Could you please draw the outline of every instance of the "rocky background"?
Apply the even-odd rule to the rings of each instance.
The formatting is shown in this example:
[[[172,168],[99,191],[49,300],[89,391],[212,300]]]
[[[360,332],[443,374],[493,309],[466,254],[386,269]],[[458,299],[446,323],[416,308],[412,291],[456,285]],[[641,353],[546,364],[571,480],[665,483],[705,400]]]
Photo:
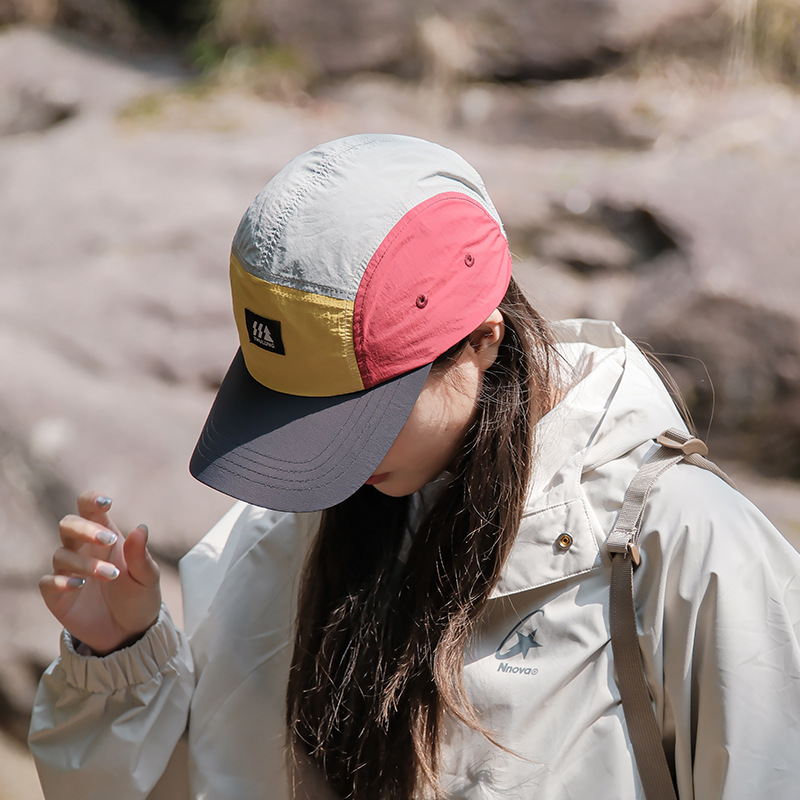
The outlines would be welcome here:
[[[545,315],[613,318],[669,366],[716,458],[796,545],[800,543],[800,119],[800,0],[503,0],[427,0],[209,0],[205,3],[107,0],[0,0],[0,500],[0,641],[0,800],[42,797],[23,743],[37,678],[56,652],[58,629],[39,600],[36,584],[56,544],[56,520],[73,509],[75,494],[91,486],[115,497],[115,517],[127,530],[144,520],[163,567],[167,600],[180,613],[175,563],[230,502],[192,481],[185,466],[217,385],[236,347],[227,289],[227,249],[240,216],[260,187],[290,158],[321,141],[364,130],[409,133],[446,143],[477,165],[507,225],[518,277]]]

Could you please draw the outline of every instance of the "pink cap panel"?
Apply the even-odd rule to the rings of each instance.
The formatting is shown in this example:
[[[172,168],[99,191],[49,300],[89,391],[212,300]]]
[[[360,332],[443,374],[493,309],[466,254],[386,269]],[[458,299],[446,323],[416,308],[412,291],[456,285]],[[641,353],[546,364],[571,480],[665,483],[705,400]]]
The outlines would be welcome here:
[[[445,192],[420,203],[403,216],[384,239],[369,262],[355,298],[353,328],[353,345],[364,385],[368,388],[431,362],[478,327],[500,303],[510,280],[511,259],[506,238],[498,223],[479,202],[460,192]]]

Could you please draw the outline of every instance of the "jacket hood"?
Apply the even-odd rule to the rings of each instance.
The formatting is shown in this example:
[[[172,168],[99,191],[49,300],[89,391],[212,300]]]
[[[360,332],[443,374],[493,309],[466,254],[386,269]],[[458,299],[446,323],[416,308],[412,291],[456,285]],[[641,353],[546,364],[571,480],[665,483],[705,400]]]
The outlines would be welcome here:
[[[522,522],[504,572],[492,596],[500,596],[533,588],[601,567],[601,546],[621,505],[627,485],[642,459],[634,457],[634,451],[643,447],[643,455],[656,445],[652,440],[669,427],[687,427],[658,375],[635,344],[625,337],[614,323],[590,320],[570,320],[551,325],[561,361],[560,376],[566,391],[559,404],[537,423],[532,483]],[[556,545],[562,533],[569,533],[572,543],[566,551]],[[621,469],[618,462],[627,455],[629,463]],[[612,462],[617,466],[613,471],[603,469]],[[597,513],[597,508],[606,509],[608,514]]]
[[[572,472],[579,466],[582,475],[618,458],[655,437],[668,427],[685,428],[685,424],[660,378],[637,346],[612,322],[589,320],[570,320],[552,324],[557,349],[563,360],[560,366],[561,379],[566,389],[565,397],[536,425],[536,454],[531,499],[546,491],[549,484],[566,469]]]

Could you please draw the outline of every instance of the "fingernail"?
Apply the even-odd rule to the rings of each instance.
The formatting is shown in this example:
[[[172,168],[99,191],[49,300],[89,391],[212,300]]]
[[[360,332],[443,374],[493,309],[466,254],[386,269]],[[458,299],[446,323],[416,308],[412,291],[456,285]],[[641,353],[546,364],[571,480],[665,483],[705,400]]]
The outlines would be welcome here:
[[[95,573],[99,576],[112,580],[115,579],[119,576],[120,572],[118,568],[112,564],[108,563],[102,563],[95,569]]]
[[[94,500],[97,506],[102,509],[106,509],[112,504],[112,499],[106,496],[99,496]]]
[[[102,529],[96,533],[95,537],[97,541],[105,545],[113,545],[117,540],[117,535],[111,531]]]
[[[146,540],[149,538],[149,529],[147,525],[143,523],[141,523],[137,525],[138,528],[143,530],[145,534]]]
[[[76,589],[83,587],[85,583],[85,579],[78,577],[70,577],[67,582],[67,587]]]

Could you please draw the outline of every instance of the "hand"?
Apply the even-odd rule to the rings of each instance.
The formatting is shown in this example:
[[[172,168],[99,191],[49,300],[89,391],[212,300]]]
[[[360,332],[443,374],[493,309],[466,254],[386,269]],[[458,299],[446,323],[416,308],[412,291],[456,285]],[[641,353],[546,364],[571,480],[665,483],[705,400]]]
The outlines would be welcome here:
[[[85,644],[97,655],[104,655],[120,648],[140,636],[157,620],[161,604],[159,569],[146,547],[148,533],[145,526],[138,526],[125,539],[107,515],[111,500],[93,492],[78,497],[78,515],[68,515],[59,522],[59,533],[62,545],[55,552],[53,558],[53,573],[42,577],[39,583],[40,591],[49,610],[72,635]]]

